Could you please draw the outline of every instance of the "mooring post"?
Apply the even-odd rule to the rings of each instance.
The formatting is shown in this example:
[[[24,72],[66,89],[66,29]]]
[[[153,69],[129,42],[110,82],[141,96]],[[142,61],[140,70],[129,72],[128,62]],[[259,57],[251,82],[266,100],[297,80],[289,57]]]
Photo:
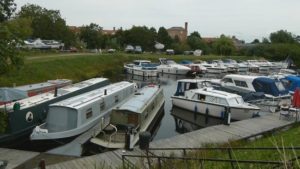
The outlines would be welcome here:
[[[46,160],[42,159],[41,160],[39,163],[39,169],[46,169],[46,166],[45,161]]]

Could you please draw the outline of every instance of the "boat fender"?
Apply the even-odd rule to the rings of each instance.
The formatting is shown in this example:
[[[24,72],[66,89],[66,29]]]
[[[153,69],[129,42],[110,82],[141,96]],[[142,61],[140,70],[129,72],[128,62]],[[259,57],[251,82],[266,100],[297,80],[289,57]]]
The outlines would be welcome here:
[[[42,129],[38,126],[36,126],[35,131],[38,133],[48,133],[48,130],[46,129]]]

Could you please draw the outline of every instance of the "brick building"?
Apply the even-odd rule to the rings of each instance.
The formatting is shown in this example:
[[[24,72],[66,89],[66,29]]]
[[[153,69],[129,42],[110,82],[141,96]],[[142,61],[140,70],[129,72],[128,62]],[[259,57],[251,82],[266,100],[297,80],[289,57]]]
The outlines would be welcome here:
[[[188,22],[185,22],[185,26],[184,28],[182,27],[172,27],[168,29],[167,30],[168,33],[170,37],[174,39],[177,35],[180,41],[185,41],[187,39],[188,31]]]

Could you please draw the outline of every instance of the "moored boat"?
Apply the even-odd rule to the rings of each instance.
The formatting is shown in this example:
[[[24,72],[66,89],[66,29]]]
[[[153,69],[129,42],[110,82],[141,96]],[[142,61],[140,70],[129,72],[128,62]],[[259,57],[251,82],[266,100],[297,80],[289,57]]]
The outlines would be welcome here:
[[[105,122],[108,122],[109,114],[114,106],[120,105],[127,97],[134,93],[136,85],[133,83],[123,81],[106,86],[83,94],[49,105],[49,111],[45,123],[35,128],[30,136],[30,140],[40,140],[61,141],[59,142],[69,141],[74,137],[79,135],[86,131],[98,123],[104,123],[100,126],[106,126]]]
[[[175,106],[198,113],[203,114],[209,116],[220,118],[224,118],[226,117],[225,113],[231,113],[231,118],[235,120],[241,120],[251,118],[259,115],[260,108],[254,105],[247,103],[245,103],[241,96],[234,94],[222,91],[217,90],[212,88],[203,88],[199,89],[186,90],[183,94],[175,94],[172,98],[172,102],[173,106]]]
[[[126,73],[147,77],[156,77],[157,75],[157,68],[158,64],[151,63],[151,61],[147,60],[134,60],[133,63],[125,64],[124,67],[126,71]]]
[[[146,86],[140,90],[125,103],[112,111],[110,124],[107,126],[90,141],[93,143],[99,145],[106,148],[125,148],[126,142],[132,146],[138,142],[139,138],[139,133],[146,131],[150,128],[151,124],[154,124],[159,114],[163,111],[164,99],[162,90],[159,86],[155,85],[149,85],[151,86]]]
[[[191,68],[189,68],[189,67],[178,64],[174,61],[169,59],[162,58],[158,59],[160,60],[160,64],[161,65],[157,66],[157,70],[159,73],[182,75],[186,75],[190,70],[191,72]]]
[[[14,102],[9,103],[5,105],[0,106],[1,120],[5,123],[4,128],[2,125],[0,136],[0,145],[8,145],[14,140],[18,140],[27,139],[31,132],[34,127],[44,122],[46,118],[48,110],[48,105],[69,98],[104,86],[109,84],[108,79],[104,78],[95,78],[84,81],[71,85],[60,88],[55,91],[49,92],[34,96]]]

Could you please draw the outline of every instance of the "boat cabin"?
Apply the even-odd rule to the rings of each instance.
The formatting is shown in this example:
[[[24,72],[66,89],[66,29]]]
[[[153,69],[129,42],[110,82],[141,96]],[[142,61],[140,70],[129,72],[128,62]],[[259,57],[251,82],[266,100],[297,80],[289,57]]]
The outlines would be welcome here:
[[[114,124],[118,125],[125,126],[129,124],[134,126],[138,128],[150,117],[151,117],[150,113],[155,113],[157,112],[153,112],[155,108],[163,98],[163,93],[161,89],[157,86],[147,86],[135,94],[132,98],[125,103],[119,107],[113,110],[111,116],[111,123]]]
[[[185,91],[195,89],[200,89],[206,87],[212,87],[212,85],[210,81],[197,79],[182,79],[177,81],[177,87],[176,91],[175,96],[183,96]]]
[[[114,105],[118,104],[134,92],[135,88],[134,83],[124,82],[115,83],[107,86],[69,99],[53,104],[49,105],[49,112],[46,121],[46,126],[41,127],[47,129],[49,133],[56,132],[60,132],[69,130],[74,129],[81,126],[91,122],[96,119],[100,116],[104,117]]]
[[[204,88],[200,89],[192,90],[186,92],[185,95],[186,97],[191,99],[194,100],[199,100],[203,102],[225,106],[234,106],[243,105],[244,103],[244,101],[242,97],[236,94],[229,93],[227,92],[216,90],[212,88]]]
[[[235,90],[241,93],[256,92],[262,92],[266,94],[274,96],[279,96],[286,95],[289,93],[288,92],[283,85],[282,82],[277,79],[273,79],[268,77],[262,76],[256,76],[236,75],[226,75],[221,81],[221,86],[230,89]]]

